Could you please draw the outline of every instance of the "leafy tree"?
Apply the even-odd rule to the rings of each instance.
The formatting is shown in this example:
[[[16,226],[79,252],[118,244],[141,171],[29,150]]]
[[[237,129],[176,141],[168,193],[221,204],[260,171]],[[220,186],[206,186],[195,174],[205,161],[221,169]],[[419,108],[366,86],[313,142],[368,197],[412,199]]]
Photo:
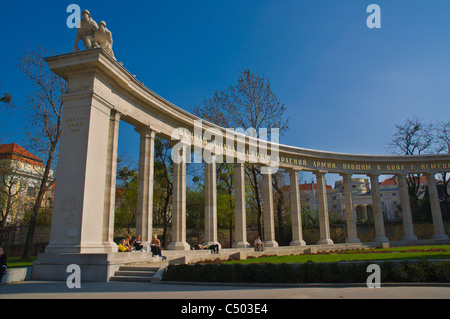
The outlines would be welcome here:
[[[120,201],[119,207],[116,207],[115,216],[115,227],[127,227],[127,232],[130,233],[132,228],[134,228],[136,224],[137,201],[138,181],[138,171],[135,169],[131,169],[127,166],[119,168],[118,166],[117,177],[117,183],[118,181],[117,191]],[[117,162],[121,162],[120,157]]]
[[[171,159],[171,147],[168,141],[155,137],[155,155],[154,172],[153,205],[154,223],[163,226],[163,234],[161,243],[164,248],[167,242],[166,237],[167,239],[168,228],[171,221],[171,213],[173,189],[173,163]]]

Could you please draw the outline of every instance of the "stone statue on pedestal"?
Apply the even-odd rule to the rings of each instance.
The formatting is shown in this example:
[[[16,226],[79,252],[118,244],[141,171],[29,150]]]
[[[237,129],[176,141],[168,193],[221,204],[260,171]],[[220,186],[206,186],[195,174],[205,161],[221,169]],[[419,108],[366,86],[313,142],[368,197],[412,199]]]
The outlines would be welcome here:
[[[77,28],[77,32],[74,46],[73,51],[79,51],[78,43],[81,39],[86,49],[91,49],[95,41],[94,37],[94,33],[98,28],[97,23],[92,19],[89,11],[85,9],[82,13],[82,17],[79,28]]]
[[[91,17],[90,13],[87,9],[82,12],[82,18],[80,22],[80,25],[77,31],[75,42],[73,49],[73,51],[79,51],[78,43],[81,39],[86,49],[101,47],[110,55],[114,58],[114,54],[112,50],[112,45],[113,41],[111,32],[107,29],[105,21],[101,21],[98,25]]]
[[[94,36],[95,42],[94,46],[96,47],[100,46],[101,47],[109,54],[114,58],[114,54],[112,50],[112,45],[113,41],[111,32],[106,28],[106,24],[104,21],[100,21],[99,24],[99,29],[94,32]]]

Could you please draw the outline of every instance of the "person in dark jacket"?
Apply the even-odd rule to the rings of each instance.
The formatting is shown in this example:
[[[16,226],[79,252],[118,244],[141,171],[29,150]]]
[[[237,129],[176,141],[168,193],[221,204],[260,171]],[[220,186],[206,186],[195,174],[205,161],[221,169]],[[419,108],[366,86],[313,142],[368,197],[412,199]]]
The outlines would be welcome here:
[[[2,247],[0,247],[0,284],[2,280],[5,273],[6,273],[7,267],[7,259],[6,252],[5,254]]]

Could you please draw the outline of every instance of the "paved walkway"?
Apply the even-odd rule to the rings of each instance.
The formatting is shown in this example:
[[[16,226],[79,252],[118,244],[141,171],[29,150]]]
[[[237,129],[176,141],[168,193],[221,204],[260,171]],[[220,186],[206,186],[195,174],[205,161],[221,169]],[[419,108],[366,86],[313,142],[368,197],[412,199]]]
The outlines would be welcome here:
[[[209,299],[230,299],[234,300],[245,299],[261,300],[266,299],[417,299],[450,299],[450,287],[434,287],[424,286],[402,287],[393,287],[387,286],[379,288],[370,289],[366,287],[305,287],[237,286],[232,286],[165,284],[132,283],[110,282],[106,283],[90,282],[81,283],[81,288],[69,289],[64,282],[25,281],[25,282],[0,286],[0,299],[32,299],[36,298],[43,299],[125,299]]]

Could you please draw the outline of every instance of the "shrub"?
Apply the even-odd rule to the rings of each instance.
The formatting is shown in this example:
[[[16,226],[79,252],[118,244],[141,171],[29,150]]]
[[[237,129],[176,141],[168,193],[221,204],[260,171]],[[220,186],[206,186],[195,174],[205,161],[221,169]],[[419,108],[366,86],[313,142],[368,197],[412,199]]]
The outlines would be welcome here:
[[[366,270],[370,262],[350,263],[315,263],[310,262],[302,264],[220,264],[169,265],[163,280],[170,281],[209,282],[250,283],[365,283],[369,274]],[[381,277],[381,282],[450,282],[450,261],[437,262],[421,261],[416,263],[405,261],[397,263],[389,262],[380,263]]]

